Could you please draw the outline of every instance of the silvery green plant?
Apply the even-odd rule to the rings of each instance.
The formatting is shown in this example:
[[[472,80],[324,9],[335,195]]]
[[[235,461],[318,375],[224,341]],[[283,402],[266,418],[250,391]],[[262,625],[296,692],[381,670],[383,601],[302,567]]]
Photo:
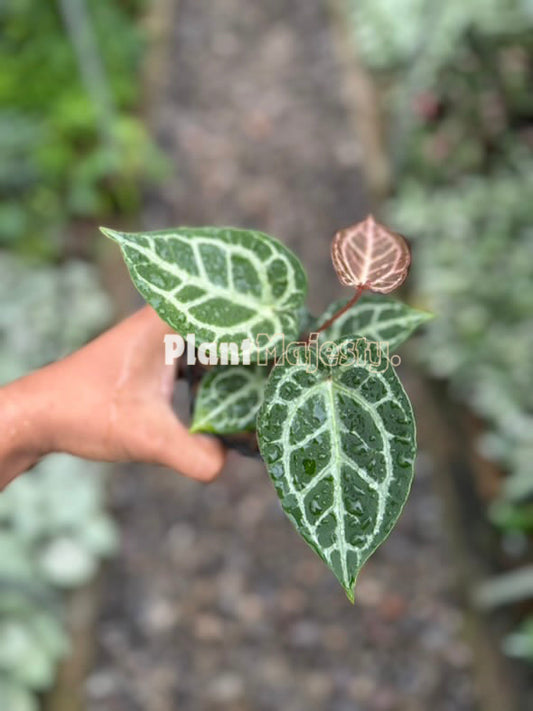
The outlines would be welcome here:
[[[366,65],[375,71],[403,70],[406,66],[412,71],[415,60],[424,65],[422,75],[426,81],[432,81],[438,69],[446,63],[456,59],[457,48],[466,34],[472,32],[488,37],[512,36],[531,26],[532,12],[529,0],[511,0],[507,3],[500,0],[449,0],[445,3],[434,3],[427,0],[345,0],[345,9],[350,20],[358,51]],[[398,22],[399,15],[403,18],[403,22]]]
[[[396,199],[388,203],[388,213],[393,220],[405,225],[416,241],[420,269],[416,273],[415,287],[425,302],[439,313],[439,320],[428,327],[420,344],[419,352],[433,375],[447,378],[456,394],[489,425],[479,444],[482,455],[504,467],[510,476],[506,478],[502,493],[507,502],[528,502],[533,496],[533,478],[531,464],[533,449],[533,375],[531,314],[533,309],[533,204],[529,197],[533,190],[533,162],[525,161],[514,164],[514,171],[501,170],[488,177],[478,176],[464,179],[454,188],[428,189],[427,185],[413,180],[406,184]],[[501,278],[488,280],[484,277],[497,266]]]
[[[117,546],[117,535],[114,524],[105,511],[104,465],[64,455],[52,455],[40,462],[30,474],[20,477],[0,494],[0,710],[13,711],[36,711],[39,707],[38,695],[53,684],[59,659],[68,651],[68,638],[62,613],[63,603],[62,590],[75,588],[87,582],[95,573],[101,559],[111,554]],[[68,353],[102,330],[109,322],[110,304],[99,286],[95,269],[82,262],[70,261],[59,267],[48,266],[30,267],[21,260],[5,253],[0,254],[0,383],[7,382]]]
[[[337,234],[332,245],[333,262],[341,283],[354,288],[353,299],[333,304],[316,320],[306,310],[307,277],[298,258],[277,240],[257,231],[215,227],[183,228],[133,234],[103,228],[102,232],[119,244],[134,283],[147,302],[179,334],[212,344],[252,342],[250,365],[217,365],[207,369],[199,386],[191,429],[223,436],[245,432],[257,432],[259,448],[284,510],[300,534],[331,569],[353,602],[356,577],[363,564],[389,534],[401,512],[410,490],[416,446],[412,407],[392,365],[381,360],[380,343],[394,350],[429,316],[387,296],[406,278],[411,256],[406,241],[370,218]]]

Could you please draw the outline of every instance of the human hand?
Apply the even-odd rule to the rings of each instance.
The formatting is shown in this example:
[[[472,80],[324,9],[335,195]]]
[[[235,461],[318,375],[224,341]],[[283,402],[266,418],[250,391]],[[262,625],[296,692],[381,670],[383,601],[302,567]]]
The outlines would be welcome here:
[[[150,307],[146,306],[73,354],[0,389],[0,488],[48,452],[66,452],[88,459],[107,461],[134,461],[160,464],[179,471],[189,477],[206,482],[216,477],[224,464],[224,449],[217,440],[201,435],[192,435],[176,417],[170,405],[175,377],[175,366],[164,364],[164,335],[172,331]]]

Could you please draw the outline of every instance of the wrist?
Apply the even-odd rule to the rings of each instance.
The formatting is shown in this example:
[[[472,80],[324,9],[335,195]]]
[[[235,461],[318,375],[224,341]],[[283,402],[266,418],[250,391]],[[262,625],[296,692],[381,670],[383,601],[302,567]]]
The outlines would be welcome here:
[[[33,375],[29,375],[5,386],[0,389],[0,490],[15,477],[30,468],[43,456],[51,450],[46,433],[46,401],[39,397],[37,393]]]

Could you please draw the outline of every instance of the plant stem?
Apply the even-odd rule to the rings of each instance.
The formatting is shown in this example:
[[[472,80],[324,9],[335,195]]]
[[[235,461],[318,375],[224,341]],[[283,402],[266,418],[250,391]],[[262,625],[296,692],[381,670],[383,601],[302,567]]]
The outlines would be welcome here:
[[[336,320],[346,312],[354,305],[356,304],[365,289],[365,285],[359,285],[352,299],[345,305],[335,313],[323,324],[318,329],[314,329],[312,333],[319,333],[325,330],[331,326]]]

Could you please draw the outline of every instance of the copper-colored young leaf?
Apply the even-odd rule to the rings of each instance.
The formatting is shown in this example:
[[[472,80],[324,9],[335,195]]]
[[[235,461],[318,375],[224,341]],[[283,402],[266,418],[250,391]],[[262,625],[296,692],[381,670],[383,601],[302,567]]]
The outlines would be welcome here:
[[[402,236],[393,232],[378,222],[370,215],[366,220],[340,231],[335,235],[332,245],[332,259],[334,267],[342,284],[385,294],[393,291],[403,283],[407,276],[411,260],[409,245]]]

